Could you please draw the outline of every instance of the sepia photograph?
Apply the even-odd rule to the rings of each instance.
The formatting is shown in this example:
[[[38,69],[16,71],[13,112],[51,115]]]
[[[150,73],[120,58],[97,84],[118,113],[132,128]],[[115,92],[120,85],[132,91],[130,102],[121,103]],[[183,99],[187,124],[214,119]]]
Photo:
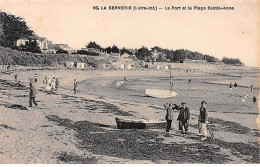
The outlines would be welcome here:
[[[259,79],[260,51],[260,0],[254,0],[0,0],[0,164],[102,164],[199,164],[260,164],[260,159]]]

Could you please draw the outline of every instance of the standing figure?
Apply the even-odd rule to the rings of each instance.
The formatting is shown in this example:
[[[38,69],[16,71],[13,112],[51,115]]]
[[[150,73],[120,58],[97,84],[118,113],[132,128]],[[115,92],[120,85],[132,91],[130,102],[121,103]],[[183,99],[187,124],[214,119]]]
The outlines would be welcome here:
[[[173,105],[171,102],[170,104],[166,103],[164,106],[164,107],[166,111],[166,115],[165,117],[167,125],[166,126],[166,136],[170,136],[169,131],[170,130],[173,118],[173,111],[174,113],[173,109]]]
[[[29,98],[29,104],[31,108],[32,106],[32,101],[37,107],[37,104],[35,100],[36,96],[36,90],[33,85],[34,84],[30,83],[30,87],[29,96],[30,100]]]
[[[46,82],[45,92],[46,91],[50,91],[51,89],[51,82],[50,77],[47,77]]]
[[[232,82],[229,86],[230,90],[232,90],[233,83],[232,85]]]
[[[53,79],[51,81],[51,90],[54,91],[56,86],[56,80],[54,76]]]
[[[77,81],[78,80],[74,79],[74,94],[78,93],[77,92]]]
[[[190,116],[190,112],[188,107],[186,107],[186,103],[184,102],[181,103],[181,104],[179,115],[177,119],[179,122],[179,129],[181,132],[187,133],[188,131],[188,127]],[[185,131],[186,132],[184,132],[183,128],[184,126]]]
[[[237,86],[238,86],[236,82],[235,82],[234,86],[235,90],[237,90]]]
[[[17,82],[17,74],[15,74],[15,82]]]
[[[253,102],[256,103],[257,100],[255,95],[253,98]]]
[[[58,91],[59,86],[60,82],[57,77],[56,80],[56,90]]]
[[[246,105],[246,101],[247,97],[246,95],[242,97],[242,102],[244,107]]]
[[[37,83],[37,79],[38,75],[36,72],[35,75],[34,82]]]
[[[254,89],[253,84],[249,87],[251,87],[251,94],[252,94]]]
[[[206,140],[207,138],[207,131],[208,117],[208,113],[206,109],[206,102],[203,100],[201,103],[199,118],[198,123],[199,121],[199,135],[203,135],[202,136],[201,140]]]

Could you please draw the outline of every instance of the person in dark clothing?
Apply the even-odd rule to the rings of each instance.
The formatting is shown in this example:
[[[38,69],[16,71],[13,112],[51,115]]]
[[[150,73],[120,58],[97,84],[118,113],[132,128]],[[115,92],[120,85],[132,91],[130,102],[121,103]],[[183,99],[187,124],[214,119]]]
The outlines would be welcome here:
[[[206,140],[207,138],[207,129],[208,117],[208,113],[206,109],[206,102],[203,100],[201,103],[199,118],[198,123],[199,121],[199,135],[203,135],[202,136],[201,140]]]
[[[34,79],[35,83],[37,83],[38,74],[36,72],[35,74],[35,81]]]
[[[253,98],[253,102],[256,103],[257,100],[255,95]]]
[[[188,127],[190,116],[190,112],[188,107],[186,107],[186,103],[184,102],[182,102],[181,105],[182,106],[178,109],[180,110],[179,115],[177,119],[179,122],[179,129],[181,132],[187,133],[188,131]],[[184,130],[183,129],[184,126]],[[183,131],[185,130],[185,132]]]
[[[59,84],[60,83],[57,77],[55,82],[56,86],[56,89],[58,92]]]
[[[166,116],[165,117],[167,125],[166,126],[166,135],[169,136],[169,130],[170,130],[173,118],[173,111],[174,113],[173,109],[173,105],[171,102],[170,104],[166,103],[164,106],[166,110]]]
[[[15,82],[17,82],[17,74],[15,74]]]
[[[232,90],[233,83],[232,85],[232,82],[229,86],[230,90]]]
[[[36,96],[36,90],[31,82],[30,85],[29,98],[30,96],[29,104],[31,108],[32,106],[32,101],[37,107],[37,104],[35,100]]]
[[[235,90],[237,90],[237,86],[238,86],[236,82],[235,82],[234,86]]]
[[[77,81],[78,80],[74,79],[74,94],[78,93],[77,92]]]

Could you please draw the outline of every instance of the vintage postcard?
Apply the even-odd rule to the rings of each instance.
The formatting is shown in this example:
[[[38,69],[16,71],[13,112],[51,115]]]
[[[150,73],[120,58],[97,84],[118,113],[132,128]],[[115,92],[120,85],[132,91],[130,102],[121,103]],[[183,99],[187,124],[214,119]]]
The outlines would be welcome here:
[[[260,0],[255,0],[0,0],[0,164],[195,164],[259,164],[259,82]]]

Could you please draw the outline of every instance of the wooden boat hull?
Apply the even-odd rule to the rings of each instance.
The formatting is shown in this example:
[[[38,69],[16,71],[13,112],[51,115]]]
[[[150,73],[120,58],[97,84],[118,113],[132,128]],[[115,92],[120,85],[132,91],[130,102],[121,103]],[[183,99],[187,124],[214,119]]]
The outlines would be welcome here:
[[[170,90],[166,90],[152,89],[145,89],[145,95],[149,97],[160,98],[171,98],[176,96],[178,94],[175,92]]]
[[[115,120],[116,120],[117,125],[118,129],[152,129],[165,128],[166,122],[165,120],[158,121],[154,122],[152,121],[136,120],[125,120],[116,118]]]

